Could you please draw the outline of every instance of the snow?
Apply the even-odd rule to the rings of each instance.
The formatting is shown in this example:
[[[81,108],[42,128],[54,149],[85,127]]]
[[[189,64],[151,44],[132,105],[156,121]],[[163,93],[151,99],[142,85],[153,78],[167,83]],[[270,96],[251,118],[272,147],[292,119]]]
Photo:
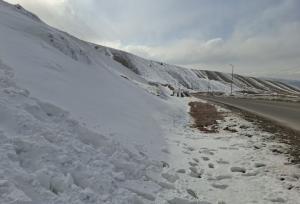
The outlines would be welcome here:
[[[1,26],[0,40],[2,45],[7,45],[5,49],[0,50],[3,61],[6,65],[13,68],[19,85],[29,90],[31,95],[49,103],[53,103],[71,113],[77,119],[85,123],[88,127],[107,134],[113,134],[120,138],[120,142],[125,143],[131,140],[139,142],[151,143],[162,142],[162,140],[159,127],[154,119],[154,114],[153,109],[166,109],[166,107],[155,98],[146,93],[141,89],[135,86],[127,80],[123,79],[118,75],[113,74],[105,67],[110,67],[118,64],[105,56],[98,55],[93,64],[89,64],[84,60],[74,60],[71,56],[67,57],[63,51],[63,53],[47,44],[44,40],[43,32],[55,32],[54,30],[42,24],[37,24],[24,16],[25,20],[20,22],[20,16],[12,15],[8,15],[1,11],[0,16]],[[18,26],[12,30],[7,27],[2,25],[8,22],[14,26],[18,21]],[[59,32],[57,35],[62,35],[71,47],[73,40]],[[142,140],[136,135],[145,135]],[[83,101],[79,100],[84,98],[84,105],[82,105]],[[75,45],[71,49],[76,50]],[[59,46],[65,47],[64,43]],[[101,64],[97,62],[101,60]]]
[[[178,83],[178,79],[192,87],[203,88],[207,86],[205,79],[199,79],[195,73],[179,68],[174,75],[175,66],[156,64],[152,70],[147,68],[149,61],[130,55],[135,65],[140,68],[142,76],[136,74],[113,59],[114,50],[100,46],[95,49],[95,45],[80,40],[48,26],[26,10],[19,9],[0,0],[0,187],[0,203],[14,204],[19,203],[25,204],[100,203],[203,203],[267,203],[282,202],[294,204],[299,202],[299,168],[292,165],[286,165],[287,159],[282,155],[274,155],[270,148],[286,148],[275,142],[265,142],[261,136],[268,138],[269,134],[256,129],[254,125],[244,120],[227,110],[218,108],[228,114],[225,121],[220,121],[221,133],[206,134],[191,128],[192,120],[189,115],[188,103],[198,99],[171,97],[172,90],[161,84],[169,83],[177,88],[185,88]],[[216,81],[211,84],[221,90],[227,90],[228,86]],[[238,133],[232,133],[222,130],[226,125],[237,129]],[[232,167],[244,168],[247,173],[231,172]],[[248,126],[245,130],[241,125]]]
[[[207,91],[208,83],[210,83],[210,87],[212,91],[219,92],[230,92],[230,84],[225,84],[216,80],[209,80],[209,81],[205,78],[206,76],[200,78],[193,70],[183,68],[176,66],[144,59],[134,55],[126,53],[122,51],[111,49],[112,54],[117,54],[115,55],[121,56],[131,62],[135,66],[139,73],[139,75],[148,81],[152,82],[156,82],[162,84],[168,84],[176,88],[203,91]],[[234,86],[236,91],[240,90],[238,87]]]
[[[186,123],[179,121],[165,131],[170,134],[168,141],[168,164],[170,168],[163,170],[172,175],[179,175],[180,177],[177,184],[185,195],[184,199],[193,199],[184,192],[187,189],[193,189],[197,194],[200,200],[212,203],[224,202],[227,203],[272,203],[271,200],[279,198],[284,200],[287,203],[299,203],[299,193],[290,191],[283,190],[279,178],[283,175],[292,178],[295,173],[299,173],[299,169],[285,165],[286,161],[285,157],[279,155],[275,156],[270,152],[272,148],[276,147],[280,144],[269,142],[265,142],[262,138],[269,138],[270,134],[256,129],[254,125],[238,117],[226,109],[220,109],[228,114],[224,122],[220,123],[221,132],[216,134],[207,134],[203,133],[199,135],[198,131],[185,125],[190,119],[186,114]],[[298,180],[290,179],[291,183],[286,181],[283,185],[287,188],[289,186],[299,186]],[[238,130],[237,134],[221,130],[229,126]],[[181,169],[185,169],[186,174],[177,173]],[[171,194],[170,199],[177,195]],[[253,146],[259,146],[259,151]],[[201,175],[201,178],[197,178],[197,175]],[[239,171],[246,171],[244,174]]]

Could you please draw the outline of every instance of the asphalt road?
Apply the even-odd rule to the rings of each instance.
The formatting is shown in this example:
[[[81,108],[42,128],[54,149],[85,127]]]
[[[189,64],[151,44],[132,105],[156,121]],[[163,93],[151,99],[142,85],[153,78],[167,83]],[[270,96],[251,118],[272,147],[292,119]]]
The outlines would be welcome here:
[[[263,100],[247,99],[243,99],[228,97],[200,97],[200,98],[209,100],[221,103],[235,107],[239,109],[247,111],[257,115],[279,123],[285,126],[293,129],[300,132],[300,103],[286,102],[273,101]]]

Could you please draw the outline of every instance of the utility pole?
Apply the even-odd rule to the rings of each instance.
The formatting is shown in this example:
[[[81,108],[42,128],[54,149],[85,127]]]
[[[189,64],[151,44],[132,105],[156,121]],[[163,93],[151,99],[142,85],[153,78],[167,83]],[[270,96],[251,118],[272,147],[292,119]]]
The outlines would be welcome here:
[[[234,71],[234,67],[231,63],[230,66],[232,67],[232,71],[231,76],[232,74],[231,78],[232,76],[231,83],[231,96],[233,93],[233,80],[234,74],[233,76]]]
[[[207,75],[207,95],[209,95],[210,89],[210,81]]]

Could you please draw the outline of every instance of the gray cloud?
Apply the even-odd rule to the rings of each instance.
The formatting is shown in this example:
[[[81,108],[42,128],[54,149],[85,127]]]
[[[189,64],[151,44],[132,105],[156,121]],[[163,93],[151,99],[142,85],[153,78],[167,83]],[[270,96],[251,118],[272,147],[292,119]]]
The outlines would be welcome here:
[[[228,63],[234,63],[239,73],[269,76],[279,76],[300,78],[300,36],[300,1],[296,0],[229,0],[225,1],[221,0],[162,0],[114,0],[110,1],[102,0],[8,0],[12,2],[19,2],[27,8],[38,14],[44,20],[54,26],[67,31],[83,39],[129,51],[142,56],[162,61],[195,68],[210,69],[225,71],[229,69]]]

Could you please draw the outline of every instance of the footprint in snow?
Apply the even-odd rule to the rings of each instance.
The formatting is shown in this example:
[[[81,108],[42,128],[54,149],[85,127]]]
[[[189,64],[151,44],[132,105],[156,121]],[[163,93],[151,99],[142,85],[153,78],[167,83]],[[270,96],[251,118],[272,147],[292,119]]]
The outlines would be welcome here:
[[[266,165],[262,163],[255,163],[254,165],[256,168],[265,167]]]
[[[258,175],[259,172],[257,171],[253,171],[255,172],[248,172],[241,175],[244,176],[249,177]]]
[[[231,172],[235,172],[246,173],[246,169],[243,167],[231,167],[230,171],[231,169]]]
[[[192,177],[197,178],[202,178],[203,171],[202,169],[199,173],[198,170],[196,167],[191,167],[189,168],[190,170],[191,171],[189,175]]]
[[[220,184],[214,183],[213,182],[212,187],[223,190],[227,188],[229,186],[226,184]]]
[[[162,152],[168,154],[170,154],[169,150],[166,148],[162,148],[164,149],[161,149]]]
[[[187,149],[189,151],[194,151],[196,149],[190,146],[189,146],[184,149]]]
[[[274,198],[270,199],[271,202],[278,203],[285,203],[286,202],[283,198],[277,197],[279,198]]]
[[[225,164],[223,165],[229,164],[229,162],[222,159],[220,159],[216,161],[218,164]]]
[[[232,179],[232,176],[230,175],[220,175],[216,177],[216,180],[221,181],[219,180]]]
[[[212,204],[212,203],[205,201],[191,201],[187,199],[176,197],[174,198],[173,198],[167,201],[167,203],[172,204]]]
[[[195,158],[193,158],[194,161],[198,163],[199,163],[199,159]]]
[[[239,150],[239,148],[234,147],[230,147],[227,149],[232,150]]]
[[[208,157],[203,157],[201,158],[205,161],[209,161],[211,159]]]
[[[210,168],[214,168],[214,164],[213,163],[209,163],[208,166]]]
[[[214,177],[213,178],[212,175],[210,175],[211,177],[210,177],[206,180],[211,181],[219,181],[223,180],[232,179],[232,177],[233,176],[229,175],[223,174],[225,175],[221,175]]]
[[[186,190],[188,194],[192,196],[194,198],[198,199],[198,197],[195,191],[191,189],[188,189]]]
[[[201,148],[203,149],[198,152],[201,154],[214,155],[214,151],[217,151],[213,149],[205,149]]]
[[[168,163],[164,161],[161,161],[163,169],[164,168],[169,168],[170,167]]]
[[[198,173],[198,169],[195,167],[190,167],[189,170],[190,168],[191,172],[196,173]]]
[[[190,155],[192,153],[187,151],[183,150],[185,151],[182,151],[182,153]]]
[[[158,182],[158,185],[165,189],[172,190],[176,189],[175,188],[175,186],[169,183],[165,182]]]
[[[179,169],[178,168],[177,173],[181,173],[182,174],[186,173],[186,170],[184,169]]]
[[[189,162],[189,165],[192,166],[197,166],[198,164],[193,162]]]
[[[162,173],[161,176],[165,179],[171,183],[172,183],[176,182],[179,178],[179,176],[175,174],[175,175],[168,173]]]

